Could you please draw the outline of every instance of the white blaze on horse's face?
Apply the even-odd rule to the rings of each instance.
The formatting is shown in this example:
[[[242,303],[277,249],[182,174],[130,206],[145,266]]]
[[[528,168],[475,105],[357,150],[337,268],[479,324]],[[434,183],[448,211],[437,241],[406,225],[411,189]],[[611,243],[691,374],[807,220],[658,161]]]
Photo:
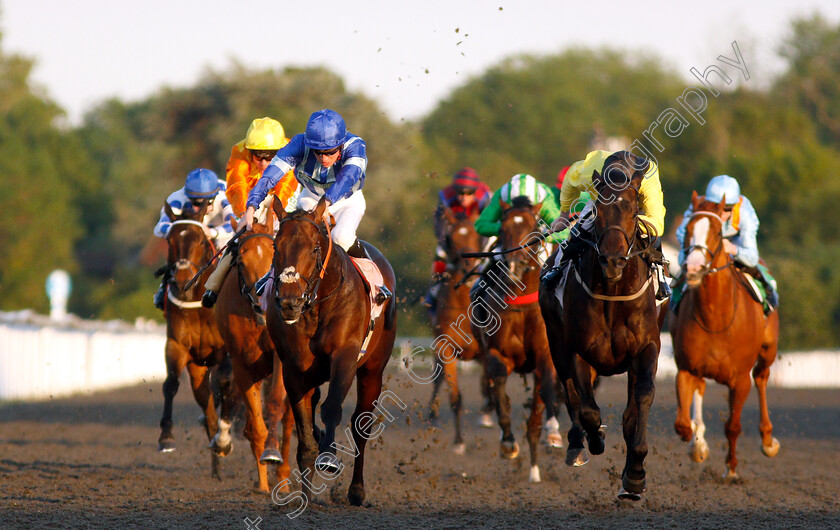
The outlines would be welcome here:
[[[522,216],[518,216],[518,215],[513,217],[513,222],[517,224],[520,224],[524,222],[524,218]]]
[[[695,247],[686,257],[686,271],[689,273],[698,273],[706,263],[706,255],[701,249],[706,247],[707,238],[710,227],[710,220],[706,217],[701,217],[695,224],[691,235],[690,246]]]
[[[462,227],[456,232],[460,235],[464,235],[463,236],[467,235],[469,231],[468,228],[464,227]]]
[[[296,271],[294,266],[289,266],[280,273],[277,278],[282,283],[295,283],[300,277],[299,273]]]

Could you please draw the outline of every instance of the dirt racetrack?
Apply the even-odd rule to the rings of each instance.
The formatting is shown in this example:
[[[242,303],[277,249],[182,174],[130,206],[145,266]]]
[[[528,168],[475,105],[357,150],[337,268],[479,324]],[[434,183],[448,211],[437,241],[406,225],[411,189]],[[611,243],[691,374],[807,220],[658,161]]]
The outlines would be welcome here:
[[[524,439],[524,386],[518,376],[507,384],[514,406],[517,438],[523,450],[518,461],[502,461],[498,455],[498,430],[477,427],[478,390],[475,374],[463,374],[467,425],[467,455],[457,456],[450,450],[453,437],[451,415],[445,401],[439,429],[424,421],[431,386],[416,383],[390,367],[386,385],[409,405],[368,448],[366,464],[367,507],[350,507],[345,500],[350,474],[347,470],[296,519],[287,518],[291,506],[281,507],[253,489],[256,475],[246,440],[236,437],[234,452],[223,461],[223,481],[210,480],[206,441],[196,420],[199,413],[186,383],[181,385],[174,411],[178,451],[164,455],[155,451],[162,400],[160,383],[39,403],[0,403],[0,528],[333,528],[620,528],[624,527],[667,528],[840,528],[840,390],[769,389],[770,415],[782,448],[776,459],[765,458],[759,451],[757,400],[754,389],[746,406],[738,456],[741,479],[736,483],[723,483],[725,438],[722,423],[726,413],[724,388],[710,383],[705,404],[705,418],[712,455],[704,464],[690,462],[684,445],[673,432],[675,401],[672,379],[658,384],[649,432],[647,492],[639,503],[616,499],[624,458],[620,424],[624,401],[625,376],[605,380],[598,393],[607,430],[607,450],[582,468],[568,468],[563,461],[565,450],[540,450],[541,484],[528,483],[527,445]],[[355,398],[352,391],[345,405],[344,426]],[[563,436],[570,425],[564,409],[560,424]]]

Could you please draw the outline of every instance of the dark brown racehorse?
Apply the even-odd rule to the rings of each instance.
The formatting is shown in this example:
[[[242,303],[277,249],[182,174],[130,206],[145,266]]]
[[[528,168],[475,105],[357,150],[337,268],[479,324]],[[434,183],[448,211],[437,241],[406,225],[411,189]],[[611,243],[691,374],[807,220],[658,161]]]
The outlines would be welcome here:
[[[168,247],[168,266],[171,277],[166,295],[165,316],[167,324],[165,355],[167,374],[163,387],[164,406],[158,450],[162,452],[175,451],[176,445],[172,430],[172,404],[179,387],[178,379],[185,366],[188,371],[194,398],[203,412],[201,420],[211,444],[211,468],[213,476],[219,478],[219,458],[230,453],[232,446],[228,432],[231,420],[231,402],[229,398],[231,383],[231,366],[212,311],[201,306],[200,300],[204,291],[203,284],[215,267],[209,267],[189,289],[184,288],[203,266],[214,256],[214,248],[201,223],[208,206],[204,206],[197,211],[186,210],[180,215],[175,215],[167,203],[164,210],[173,222],[167,237]],[[218,378],[222,422],[218,417],[211,387],[211,372]],[[226,429],[219,433],[220,422]]]
[[[694,192],[692,196],[693,213],[686,227],[684,246],[686,255],[685,276],[688,289],[682,299],[676,315],[672,315],[671,330],[678,374],[676,380],[678,407],[675,429],[684,441],[691,441],[690,455],[694,461],[703,461],[708,455],[708,447],[703,435],[705,428],[702,419],[702,400],[705,390],[705,377],[728,386],[730,415],[724,426],[729,447],[726,459],[727,469],[725,478],[737,478],[736,442],[741,430],[741,412],[750,390],[750,371],[755,382],[759,397],[761,446],[765,456],[774,457],[779,450],[779,442],[772,435],[772,426],[767,409],[766,390],[771,366],[776,356],[779,331],[779,319],[777,310],[765,317],[762,306],[750,296],[746,279],[723,249],[722,220],[724,205],[703,200]]]
[[[623,417],[623,431],[627,452],[619,497],[638,500],[645,489],[644,460],[648,452],[646,433],[648,414],[654,395],[654,382],[660,345],[659,325],[654,295],[655,278],[641,256],[649,242],[641,237],[637,200],[647,162],[627,152],[621,152],[610,156],[605,163],[605,176],[594,172],[593,180],[599,199],[595,201],[594,238],[570,271],[564,286],[562,307],[554,290],[541,289],[540,301],[548,332],[554,364],[566,390],[568,412],[573,425],[568,434],[567,465],[581,466],[589,461],[583,442],[584,432],[591,454],[604,453],[604,429],[593,389],[593,373],[605,376],[628,373],[628,402]]]
[[[238,238],[233,266],[222,287],[215,308],[216,320],[232,361],[234,381],[245,402],[246,420],[244,435],[250,442],[258,470],[258,489],[268,493],[267,463],[275,464],[277,481],[282,484],[290,475],[291,469],[288,461],[293,419],[283,383],[281,363],[266,329],[255,287],[256,281],[268,272],[273,258],[273,239],[274,211],[270,210],[266,222],[253,224],[253,231],[247,231]],[[281,418],[283,427],[282,449],[277,434],[277,426]],[[263,417],[263,381],[268,378],[269,384],[264,396],[266,421]],[[288,491],[288,487],[281,486],[281,491]]]
[[[535,374],[530,416],[527,425],[527,438],[530,450],[530,482],[540,482],[540,472],[537,464],[538,444],[542,426],[542,415],[544,410],[548,418],[555,418],[557,376],[552,363],[544,324],[537,298],[541,262],[537,253],[530,246],[511,252],[538,237],[539,231],[537,216],[542,204],[531,205],[526,197],[516,197],[511,205],[502,202],[503,212],[499,238],[504,258],[495,262],[482,277],[470,317],[474,335],[480,340],[485,357],[485,368],[494,393],[498,420],[502,433],[500,444],[500,457],[514,459],[520,452],[511,427],[511,405],[506,390],[507,379],[512,373]]]
[[[493,406],[489,398],[488,384],[478,343],[473,336],[468,320],[470,300],[469,292],[472,282],[468,276],[476,266],[476,258],[462,258],[461,253],[475,253],[481,251],[481,238],[473,226],[478,214],[470,216],[457,215],[447,207],[444,211],[445,220],[443,240],[440,242],[448,257],[447,276],[439,291],[435,310],[431,319],[435,339],[431,347],[435,350],[434,367],[435,376],[430,404],[430,419],[437,420],[439,406],[436,397],[445,378],[450,390],[450,403],[455,419],[455,440],[454,450],[456,454],[464,454],[465,447],[462,429],[463,409],[462,398],[458,385],[456,359],[463,361],[480,361],[482,369],[482,391],[487,401],[483,414],[487,417]]]
[[[319,477],[337,477],[344,468],[336,455],[337,450],[353,454],[356,459],[347,498],[352,505],[361,505],[365,498],[363,474],[366,442],[375,423],[372,411],[381,391],[384,369],[391,355],[396,333],[396,306],[393,298],[387,301],[379,318],[370,327],[371,302],[365,282],[345,252],[331,241],[323,219],[326,203],[323,197],[312,213],[300,210],[286,214],[275,200],[275,211],[280,221],[276,237],[273,263],[274,277],[273,294],[267,313],[267,327],[282,362],[284,382],[293,408],[298,440],[297,461],[301,473],[311,478],[315,476],[316,456]],[[358,401],[349,427],[341,433],[341,440],[336,442],[336,432],[342,418],[342,404],[355,378]],[[381,272],[388,289],[395,293],[395,275],[386,258],[372,245],[361,242]],[[325,429],[322,433],[314,424],[314,412],[318,395],[315,391],[328,380],[330,388],[320,410]],[[310,482],[303,482],[302,491],[308,500],[313,492]],[[352,436],[344,437],[352,429]]]

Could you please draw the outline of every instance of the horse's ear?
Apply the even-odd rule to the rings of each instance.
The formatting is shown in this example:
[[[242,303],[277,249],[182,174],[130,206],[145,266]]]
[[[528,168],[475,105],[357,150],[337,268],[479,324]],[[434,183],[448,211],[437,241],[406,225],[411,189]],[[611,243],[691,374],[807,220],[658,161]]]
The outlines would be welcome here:
[[[314,218],[317,220],[322,218],[326,209],[326,197],[322,196],[314,210]]]
[[[543,204],[542,202],[532,205],[531,209],[532,213],[536,216],[538,216]]]
[[[510,205],[510,204],[500,198],[500,205],[503,211],[509,210],[511,206]]]
[[[697,193],[695,189],[692,192],[691,205],[692,203],[692,209],[696,211],[702,201],[700,197]]]
[[[282,208],[282,202],[274,195],[270,195],[271,199],[271,208],[268,208],[265,224],[269,231],[271,231],[274,224],[275,217],[277,215],[274,208],[275,204],[279,204]]]
[[[455,214],[450,207],[445,207],[444,210],[444,216],[447,221],[451,224],[453,225],[457,223],[457,219]]]
[[[722,197],[720,202],[719,205],[720,210],[722,211],[725,209],[726,203],[726,196],[725,193]]]
[[[165,214],[169,217],[170,221],[175,221],[177,216],[176,216],[171,208],[170,204],[166,201],[164,207]]]
[[[276,216],[278,220],[283,218],[286,213],[283,206],[282,201],[278,200],[274,197],[271,210],[273,211]],[[272,223],[266,222],[267,226],[273,226],[273,221]]]

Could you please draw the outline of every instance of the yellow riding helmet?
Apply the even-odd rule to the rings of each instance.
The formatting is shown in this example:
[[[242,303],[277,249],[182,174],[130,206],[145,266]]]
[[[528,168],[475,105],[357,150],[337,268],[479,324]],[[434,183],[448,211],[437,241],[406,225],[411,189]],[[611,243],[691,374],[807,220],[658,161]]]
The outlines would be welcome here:
[[[264,117],[253,120],[246,134],[245,141],[245,148],[255,150],[277,150],[284,146],[287,142],[284,130],[281,124],[277,121],[268,117]]]

